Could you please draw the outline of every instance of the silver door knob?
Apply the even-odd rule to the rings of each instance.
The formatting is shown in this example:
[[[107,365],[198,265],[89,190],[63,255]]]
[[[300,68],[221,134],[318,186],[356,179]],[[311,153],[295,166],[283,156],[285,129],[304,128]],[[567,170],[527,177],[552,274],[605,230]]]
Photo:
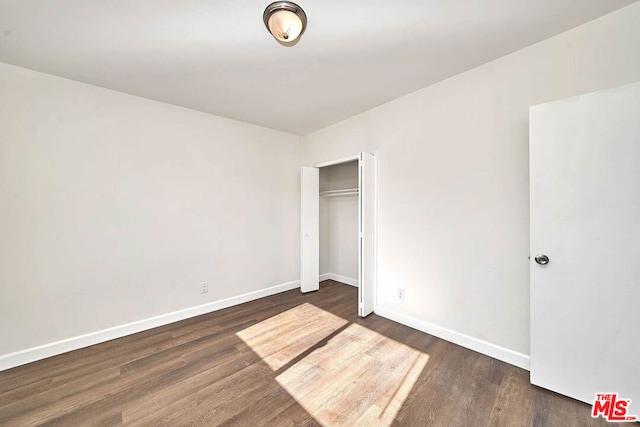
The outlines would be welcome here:
[[[541,265],[545,265],[549,263],[550,260],[549,260],[548,256],[542,254],[534,257],[535,262]]]

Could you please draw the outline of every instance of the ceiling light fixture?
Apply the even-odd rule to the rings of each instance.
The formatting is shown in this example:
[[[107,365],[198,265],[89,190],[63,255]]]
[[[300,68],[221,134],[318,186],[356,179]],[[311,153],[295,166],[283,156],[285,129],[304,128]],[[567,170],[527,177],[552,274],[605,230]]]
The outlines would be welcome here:
[[[294,3],[289,1],[278,1],[270,4],[265,10],[263,14],[263,20],[270,33],[279,41],[283,43],[290,44],[300,37],[304,33],[307,23],[307,18],[305,13],[301,7]]]

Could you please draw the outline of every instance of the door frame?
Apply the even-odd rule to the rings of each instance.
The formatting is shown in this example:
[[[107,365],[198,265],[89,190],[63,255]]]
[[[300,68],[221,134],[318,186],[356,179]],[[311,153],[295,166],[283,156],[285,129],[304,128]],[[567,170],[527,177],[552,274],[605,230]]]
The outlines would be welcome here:
[[[360,153],[353,155],[334,160],[329,161],[317,164],[312,167],[320,168],[324,167],[337,165],[339,164],[348,163],[354,161],[358,161],[360,158]]]

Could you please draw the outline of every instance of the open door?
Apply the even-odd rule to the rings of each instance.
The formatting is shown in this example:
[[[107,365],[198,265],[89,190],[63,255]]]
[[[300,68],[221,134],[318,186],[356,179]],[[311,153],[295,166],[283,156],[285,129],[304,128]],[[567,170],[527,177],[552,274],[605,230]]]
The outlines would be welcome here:
[[[359,160],[359,272],[358,300],[359,306],[358,313],[362,318],[372,313],[374,309],[374,304],[376,280],[375,272],[375,158],[371,153],[361,152]]]
[[[302,167],[301,176],[302,176],[301,189],[301,292],[305,293],[319,290],[319,169],[314,167]]]
[[[637,338],[640,316],[638,312],[640,265],[640,83],[531,107],[530,111],[531,283],[531,383],[592,404],[597,393],[619,393],[619,399],[632,399],[630,413],[640,416],[640,342]]]

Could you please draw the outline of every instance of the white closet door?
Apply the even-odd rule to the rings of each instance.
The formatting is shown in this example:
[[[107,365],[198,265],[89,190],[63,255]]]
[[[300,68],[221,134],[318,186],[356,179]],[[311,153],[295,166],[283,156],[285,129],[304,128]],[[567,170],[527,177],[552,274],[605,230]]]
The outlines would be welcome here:
[[[532,107],[530,112],[531,330],[531,383],[592,404],[596,393],[618,392],[620,399],[632,399],[630,413],[640,416],[640,342],[638,338],[640,289],[640,83]]]
[[[312,167],[302,167],[301,176],[302,176],[301,195],[301,292],[307,292],[319,290],[319,169]]]
[[[359,308],[358,313],[362,318],[372,313],[374,309],[375,289],[375,264],[374,260],[375,254],[375,158],[371,153],[360,153],[359,166],[359,243]]]

